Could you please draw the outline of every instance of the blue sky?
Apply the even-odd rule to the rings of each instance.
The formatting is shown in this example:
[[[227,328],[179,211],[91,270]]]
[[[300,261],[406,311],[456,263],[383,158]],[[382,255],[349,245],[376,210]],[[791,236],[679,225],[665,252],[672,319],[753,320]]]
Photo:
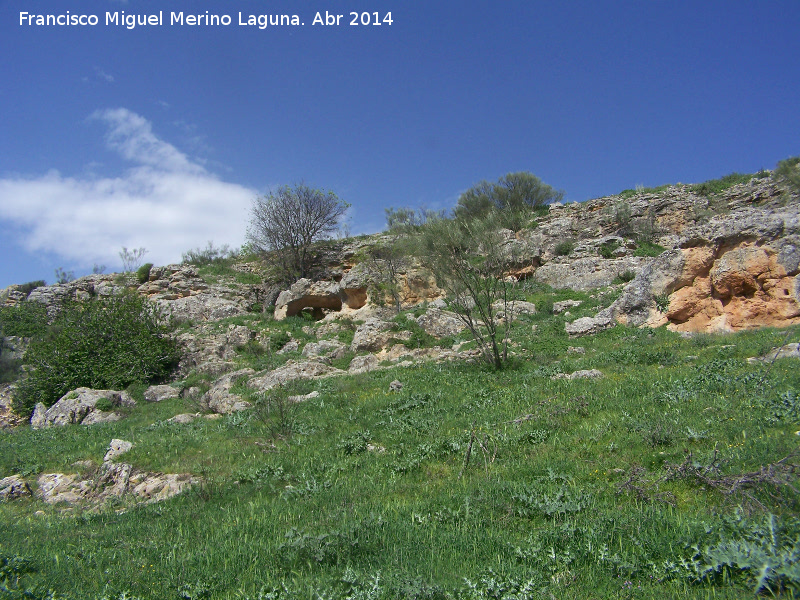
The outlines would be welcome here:
[[[242,245],[252,198],[272,188],[301,181],[333,191],[351,204],[350,232],[365,233],[382,230],[386,206],[450,208],[460,193],[482,179],[494,180],[507,172],[529,170],[565,193],[568,200],[581,201],[640,185],[702,181],[734,172],[754,172],[800,152],[800,4],[797,0],[592,2],[360,0],[0,0],[0,287],[36,279],[53,280],[57,266],[85,275],[97,263],[118,271],[120,247],[149,249],[146,259],[157,264],[180,261],[181,252],[207,243]],[[20,26],[20,13],[64,15],[98,15],[97,26]],[[171,12],[230,15],[230,26],[169,25]],[[303,26],[239,26],[239,12],[243,15],[297,14]],[[107,11],[138,15],[164,14],[163,26],[105,25]],[[365,13],[391,14],[392,25],[350,26],[350,12]],[[312,25],[316,12],[344,15],[339,26]]]

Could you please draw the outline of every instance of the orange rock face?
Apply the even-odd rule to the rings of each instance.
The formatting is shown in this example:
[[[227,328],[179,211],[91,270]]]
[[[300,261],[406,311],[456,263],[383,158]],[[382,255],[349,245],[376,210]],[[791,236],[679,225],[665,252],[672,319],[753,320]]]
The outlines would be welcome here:
[[[711,247],[683,249],[685,261],[681,282],[685,284],[671,295],[666,315],[670,323],[669,328],[678,331],[731,331],[768,326],[784,326],[800,322],[800,304],[794,292],[794,278],[778,262],[776,253],[771,247],[743,245],[715,255]]]

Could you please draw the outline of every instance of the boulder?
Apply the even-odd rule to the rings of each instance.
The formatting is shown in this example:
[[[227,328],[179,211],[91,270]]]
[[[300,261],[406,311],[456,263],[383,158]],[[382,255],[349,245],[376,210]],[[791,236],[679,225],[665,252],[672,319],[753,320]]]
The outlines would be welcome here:
[[[296,339],[292,339],[280,348],[277,352],[277,354],[285,354],[297,351],[299,348],[299,343]]]
[[[103,413],[94,408],[99,400],[108,399],[112,405],[125,407],[136,406],[135,402],[126,391],[98,390],[87,388],[78,388],[65,395],[49,408],[42,412],[43,405],[37,404],[31,419],[31,426],[35,429],[54,426],[61,426],[80,423],[91,424],[117,420],[121,417],[110,417],[111,413],[100,414],[92,416],[94,412]]]
[[[296,403],[297,402],[302,402],[319,397],[320,393],[316,390],[304,395],[298,395],[288,396],[287,399],[288,402]]]
[[[359,374],[371,371],[375,369],[379,368],[379,362],[380,362],[376,356],[372,354],[366,354],[368,355],[357,356],[352,359],[348,368],[348,373],[353,374]]]
[[[261,391],[266,391],[289,382],[297,380],[306,380],[327,377],[345,373],[343,371],[317,361],[290,361],[282,366],[259,377],[254,378],[250,380],[248,385],[252,388]]]
[[[570,338],[592,335],[616,325],[616,322],[608,309],[602,311],[594,317],[585,317],[577,319],[571,323],[565,323],[565,329]]]
[[[168,423],[179,424],[188,424],[192,422],[200,416],[199,412],[194,414],[187,413],[182,413],[175,416],[167,420]]]
[[[131,442],[119,439],[112,439],[110,443],[107,451],[103,458],[103,462],[108,462],[112,461],[117,457],[131,450],[133,446]]]
[[[373,352],[378,351],[387,346],[392,340],[399,341],[404,341],[411,338],[411,332],[407,331],[389,331],[393,324],[376,318],[369,318],[357,328],[352,342],[350,348],[352,352],[366,351]]]
[[[177,321],[181,322],[190,321],[195,322],[216,321],[221,319],[245,314],[245,308],[235,301],[222,298],[210,293],[205,293],[168,300],[163,299],[155,301],[167,314]]]
[[[1,355],[12,360],[19,360],[23,358],[28,346],[30,343],[30,338],[11,336],[7,336],[5,337],[0,337],[0,355]]]
[[[115,422],[120,420],[125,417],[122,413],[110,411],[102,411],[95,409],[90,412],[81,422],[82,425],[94,425]]]
[[[13,384],[0,384],[0,429],[3,429],[23,424],[25,420],[14,412],[13,408],[13,395],[16,388]]]
[[[82,482],[78,476],[74,474],[52,473],[46,473],[39,476],[37,481],[38,487],[36,495],[45,502],[49,504],[57,504],[63,502],[72,504],[80,502],[84,498],[91,488],[91,482]]]
[[[580,370],[569,374],[561,373],[551,377],[552,380],[567,379],[565,380],[588,379],[600,379],[605,377],[602,372],[596,369],[591,369],[589,370]]]
[[[301,354],[306,358],[317,358],[321,357],[340,358],[346,352],[347,348],[344,344],[335,340],[322,340],[318,342],[310,342],[305,345]]]
[[[30,419],[30,424],[33,429],[39,429],[45,427],[46,421],[47,406],[43,403],[39,402],[36,403]]]
[[[184,332],[176,337],[182,351],[182,357],[179,364],[179,369],[182,374],[186,374],[195,369],[203,373],[214,375],[222,375],[233,367],[233,360],[237,354],[237,348],[243,346],[256,338],[256,332],[245,326],[230,325],[224,333],[215,333],[211,326],[201,326],[190,332]]]
[[[462,331],[465,327],[465,323],[453,313],[441,310],[437,308],[429,308],[426,312],[416,319],[416,323],[421,327],[429,334],[437,338],[456,335]]]
[[[766,363],[770,363],[777,359],[790,358],[800,359],[800,343],[792,343],[773,350],[769,352],[765,355],[760,357],[752,357],[747,359],[748,363],[752,364],[761,362]]]
[[[140,471],[126,463],[115,463],[106,461],[88,479],[82,479],[76,474],[51,473],[40,475],[38,479],[38,489],[36,493],[47,504],[57,504],[63,502],[74,505],[87,502],[99,503],[114,499],[130,498],[135,503],[143,502],[148,503],[166,499],[182,492],[200,481],[188,474],[168,474]]]
[[[250,403],[242,399],[239,395],[231,393],[231,388],[239,381],[244,378],[248,378],[255,374],[255,370],[247,368],[227,374],[216,380],[211,387],[202,398],[202,402],[207,405],[214,413],[227,414],[246,409],[251,407]]]
[[[166,400],[180,397],[180,390],[169,385],[156,385],[148,387],[144,394],[145,400],[149,402],[160,402]]]
[[[0,500],[11,500],[27,496],[31,496],[32,492],[30,487],[22,477],[18,475],[14,475],[0,479]]]

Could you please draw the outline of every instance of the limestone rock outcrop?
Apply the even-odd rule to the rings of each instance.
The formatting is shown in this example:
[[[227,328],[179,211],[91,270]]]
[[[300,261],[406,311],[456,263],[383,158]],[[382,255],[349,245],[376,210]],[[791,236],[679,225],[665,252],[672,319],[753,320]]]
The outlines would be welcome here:
[[[176,388],[169,385],[154,385],[145,390],[144,395],[145,400],[149,402],[161,402],[166,400],[180,397],[180,391]]]
[[[365,305],[367,300],[366,289],[362,288],[343,288],[340,283],[329,281],[321,281],[315,282],[308,279],[300,279],[287,290],[280,294],[276,302],[274,315],[278,321],[298,314],[306,308],[311,308],[316,319],[324,318],[325,311],[339,312],[345,307],[352,309],[358,309]]]
[[[248,383],[249,387],[261,391],[266,391],[291,381],[313,379],[332,376],[345,373],[341,369],[337,369],[321,362],[312,360],[302,361],[295,361],[291,360],[282,366],[274,370],[257,377],[250,379]]]
[[[0,480],[0,500],[12,500],[23,497],[32,495],[32,491],[28,483],[19,475],[11,475]]]
[[[251,376],[255,374],[255,370],[247,368],[236,371],[225,375],[216,380],[211,387],[202,398],[202,402],[216,413],[224,414],[228,414],[249,408],[251,404],[238,395],[230,391],[238,382],[247,380]]]
[[[102,399],[109,401],[113,407],[127,407],[136,406],[135,402],[126,391],[96,390],[88,388],[78,388],[63,396],[49,408],[42,410],[45,406],[38,404],[31,419],[31,425],[34,429],[75,424],[95,424],[118,419],[114,417],[109,417],[110,411],[102,411],[96,408],[97,403]]]
[[[0,384],[0,430],[23,424],[25,419],[16,414],[13,408],[13,400],[14,386],[11,384]]]
[[[409,340],[412,332],[406,331],[391,331],[392,324],[388,322],[375,318],[368,319],[356,329],[350,348],[353,352],[367,351],[376,352],[388,346],[392,341],[404,341]]]

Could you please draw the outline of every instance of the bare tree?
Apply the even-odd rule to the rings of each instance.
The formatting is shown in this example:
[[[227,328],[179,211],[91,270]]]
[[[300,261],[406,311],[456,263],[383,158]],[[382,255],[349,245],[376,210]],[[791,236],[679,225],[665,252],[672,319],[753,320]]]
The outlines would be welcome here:
[[[401,237],[393,237],[379,242],[366,250],[366,259],[363,264],[372,281],[372,287],[377,298],[381,298],[390,295],[398,315],[401,310],[401,273],[405,272],[408,266],[408,245]]]
[[[254,200],[247,235],[248,242],[257,250],[271,257],[288,283],[311,275],[316,257],[312,245],[317,241],[328,238],[335,233],[349,206],[338,198],[333,192],[315,189],[303,184],[298,184],[293,187],[284,186]]]
[[[121,260],[123,265],[123,272],[127,273],[137,270],[141,265],[141,261],[144,255],[148,252],[145,248],[141,247],[137,249],[128,250],[126,247],[123,247],[119,254]]]

